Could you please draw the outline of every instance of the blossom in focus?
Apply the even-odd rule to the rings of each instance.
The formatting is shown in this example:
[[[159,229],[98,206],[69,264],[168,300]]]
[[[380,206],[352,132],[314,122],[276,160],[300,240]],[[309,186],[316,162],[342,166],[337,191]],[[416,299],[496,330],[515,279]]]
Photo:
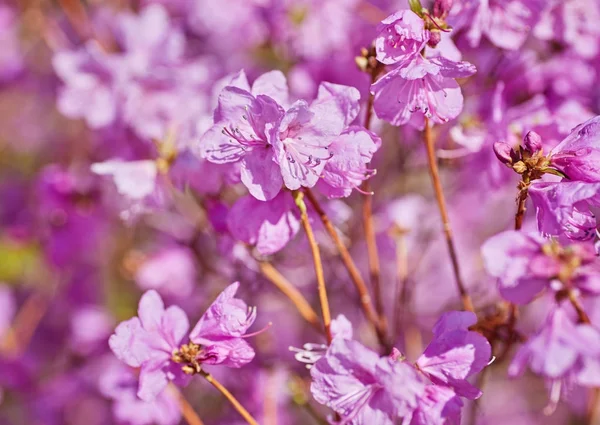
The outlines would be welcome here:
[[[371,86],[371,91],[374,96],[374,110],[378,117],[397,126],[409,123],[414,127],[423,128],[423,117],[430,118],[432,122],[442,124],[457,117],[463,109],[463,96],[460,87],[455,79],[467,77],[477,72],[475,67],[467,62],[453,62],[441,56],[429,59],[418,56],[407,65],[394,68]]]
[[[244,339],[244,335],[256,318],[256,309],[247,307],[243,301],[234,297],[239,284],[235,283],[227,287],[211,305],[203,315],[190,334],[190,342],[183,343],[190,326],[187,317],[182,309],[176,306],[165,307],[160,295],[154,290],[147,291],[139,301],[138,316],[120,323],[109,340],[110,347],[117,358],[129,366],[140,368],[139,385],[137,392],[138,397],[146,401],[151,401],[160,395],[170,380],[179,385],[186,385],[190,376],[201,371],[202,364],[221,364],[231,367],[239,367],[251,361],[254,356],[254,351]]]
[[[322,358],[317,361],[311,369],[311,392],[316,401],[329,407],[339,414],[345,423],[356,425],[364,423],[394,424],[397,418],[409,414],[417,405],[417,399],[425,391],[425,386],[415,370],[408,364],[395,361],[388,357],[382,357],[353,339],[335,338]]]
[[[429,31],[425,30],[425,23],[417,14],[410,10],[401,10],[387,17],[379,24],[378,28],[379,34],[375,40],[376,57],[379,62],[387,65],[408,63],[422,51],[430,36]]]

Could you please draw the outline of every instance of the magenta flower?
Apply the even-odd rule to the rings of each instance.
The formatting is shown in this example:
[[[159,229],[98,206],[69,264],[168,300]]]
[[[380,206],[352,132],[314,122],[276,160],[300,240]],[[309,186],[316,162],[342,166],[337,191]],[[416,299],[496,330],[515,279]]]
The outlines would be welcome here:
[[[196,279],[197,271],[194,256],[191,250],[185,247],[179,246],[168,246],[146,257],[135,273],[135,280],[139,287],[143,290],[155,289],[164,296],[169,296],[175,298],[185,298],[191,295],[196,284]]]
[[[563,308],[556,306],[549,314],[542,328],[521,347],[515,356],[508,370],[510,376],[521,376],[528,366],[534,372],[546,378],[552,385],[550,397],[551,408],[555,406],[559,399],[561,392],[561,385],[565,382],[573,382],[583,386],[595,387],[600,385],[600,332],[593,326],[589,324],[575,323],[568,313]]]
[[[536,210],[536,215],[539,231],[546,235],[558,236],[565,235],[568,239],[584,241],[592,239],[596,236],[597,220],[595,212],[600,205],[600,183],[571,182],[564,180],[560,182],[534,182],[529,189],[529,195]]]
[[[459,424],[461,419],[461,412],[463,405],[462,401],[451,388],[435,385],[427,385],[423,394],[418,400],[417,408],[408,416],[404,418],[402,425],[436,425]]]
[[[546,2],[542,0],[493,0],[485,1],[455,0],[447,22],[457,30],[464,29],[466,37],[471,46],[475,47],[479,45],[483,35],[487,36],[490,41],[497,46],[506,49],[518,49],[525,41],[541,14]]]
[[[564,174],[569,180],[593,183],[600,182],[600,116],[596,116],[574,128],[567,138],[566,138],[550,152],[549,157],[551,167],[555,168]]]
[[[166,309],[159,294],[153,290],[147,291],[139,301],[138,316],[119,324],[109,340],[110,347],[117,357],[129,366],[140,368],[138,395],[142,400],[150,401],[156,398],[171,380],[182,386],[187,383],[190,375],[200,372],[203,364],[221,364],[231,367],[240,367],[253,359],[254,351],[242,337],[257,315],[255,308],[248,308],[244,302],[233,297],[240,283],[236,282],[225,289],[204,314],[190,334],[191,343],[183,344],[189,325],[187,317],[181,308],[172,305]]]
[[[190,339],[193,343],[201,345],[203,350],[198,359],[201,363],[210,364],[222,364],[226,366],[238,368],[250,362],[254,357],[255,353],[251,346],[244,340],[246,331],[254,322],[256,318],[256,307],[250,307],[242,300],[234,297],[239,287],[239,283],[235,282],[227,287],[210,306],[190,333]]]
[[[417,405],[418,398],[423,394],[425,387],[414,368],[405,363],[395,361],[387,357],[381,357],[355,340],[335,338],[324,356],[314,364],[311,370],[312,383],[311,392],[316,401],[329,407],[342,417],[342,423],[353,424],[375,423],[385,425],[393,425],[397,418],[408,415]]]
[[[164,390],[153,401],[146,401],[139,398],[136,393],[138,385],[138,381],[133,371],[115,360],[107,365],[103,364],[103,369],[98,384],[101,394],[113,401],[112,410],[114,418],[118,421],[132,425],[177,425],[181,419],[181,412],[178,401],[174,394]]]
[[[600,289],[600,282],[597,278],[598,270],[598,264],[593,246],[585,244],[572,245],[564,247],[555,242],[547,240],[536,234],[531,234],[515,231],[506,231],[491,238],[482,246],[482,253],[487,271],[492,276],[498,278],[499,289],[502,296],[509,301],[519,304],[526,304],[530,302],[541,292],[548,287],[558,291],[564,288],[576,287],[586,292],[597,293]]]
[[[481,391],[470,384],[466,379],[478,373],[489,364],[491,357],[491,347],[487,339],[477,332],[469,331],[469,327],[477,323],[477,318],[474,313],[453,311],[444,314],[437,322],[433,329],[434,338],[417,361],[418,368],[436,385],[451,388],[457,395],[471,399],[477,399],[482,395]]]
[[[240,162],[241,180],[255,198],[265,201],[274,198],[279,192],[283,183],[281,173],[277,171],[274,156],[274,150],[270,142],[274,136],[277,126],[283,115],[283,109],[270,97],[263,95],[256,96],[245,90],[236,87],[228,86],[220,94],[218,107],[215,113],[215,123],[200,139],[199,148],[200,154],[209,161],[220,164],[235,162]]]
[[[255,246],[258,252],[263,255],[270,255],[280,250],[296,235],[300,228],[299,211],[292,198],[289,194],[281,192],[273,200],[262,202],[251,196],[245,196],[237,200],[230,210],[227,217],[227,224],[230,232],[236,239]]]
[[[321,192],[330,198],[348,197],[354,189],[358,189],[363,182],[375,174],[375,170],[367,168],[374,154],[382,144],[379,137],[374,134],[359,127],[350,127],[337,137],[329,147],[332,157],[327,163],[322,172],[322,178],[317,185]]]
[[[424,122],[423,117],[429,117],[433,122],[442,124],[457,117],[463,109],[463,98],[461,90],[455,79],[470,76],[476,72],[475,67],[467,62],[453,62],[440,56],[428,60],[418,55],[408,65],[398,67],[387,73],[371,86],[371,92],[375,95],[374,110],[378,117],[397,126],[409,123],[418,128],[423,128]]]
[[[182,309],[176,306],[172,306],[166,309],[160,296],[156,291],[150,290],[145,293],[140,300],[138,310],[138,316],[121,323],[117,327],[114,334],[109,339],[110,348],[120,360],[132,367],[140,367],[138,395],[142,400],[151,401],[164,389],[169,381],[177,380],[185,383],[185,374],[171,359],[172,355],[178,350],[189,328],[189,323],[187,317]]]
[[[423,19],[410,10],[401,10],[385,18],[378,26],[379,35],[375,40],[376,57],[378,61],[386,65],[397,64],[406,64],[419,54],[429,40],[430,36],[430,32],[425,29],[425,25]]]
[[[326,83],[322,83],[319,88],[317,99],[310,104],[301,100],[294,103],[286,112],[280,123],[276,137],[272,143],[285,185],[289,189],[294,190],[303,187],[311,187],[315,185],[320,177],[326,164],[333,156],[329,148],[333,142],[350,124],[357,117],[359,110],[359,92],[356,88]]]

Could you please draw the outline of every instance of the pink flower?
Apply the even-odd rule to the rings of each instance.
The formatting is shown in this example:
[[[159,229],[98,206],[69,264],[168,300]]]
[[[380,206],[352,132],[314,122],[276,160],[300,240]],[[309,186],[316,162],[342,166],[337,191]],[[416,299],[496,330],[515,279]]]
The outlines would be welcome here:
[[[397,418],[409,414],[417,405],[417,399],[424,391],[425,387],[414,368],[405,363],[394,361],[387,356],[381,357],[355,340],[335,338],[324,356],[314,364],[311,370],[312,383],[311,392],[316,401],[329,407],[342,417],[342,423],[357,425],[369,423],[375,423],[383,425],[393,425]]]
[[[563,308],[556,306],[550,313],[539,332],[528,340],[518,351],[509,367],[508,372],[512,377],[522,375],[527,366],[535,373],[541,375],[550,381],[552,385],[550,398],[551,403],[550,407],[554,407],[559,400],[562,382],[573,382],[584,386],[595,387],[600,385],[600,333],[594,326],[587,324],[577,324]]]
[[[559,236],[563,235],[572,240],[590,240],[596,236],[597,220],[595,212],[600,205],[600,183],[569,182],[564,180],[560,182],[534,182],[529,189],[529,195],[536,210],[536,215],[539,231],[546,235]]]
[[[408,123],[418,128],[424,128],[423,117],[429,117],[433,122],[442,124],[457,117],[463,109],[463,98],[460,87],[454,79],[469,76],[476,72],[475,67],[467,62],[453,62],[440,56],[430,59],[417,56],[408,65],[395,68],[386,74],[371,86],[371,91],[374,95],[374,110],[378,117],[396,126]]]
[[[343,132],[358,115],[360,94],[356,88],[327,83],[322,83],[319,88],[317,99],[310,104],[301,100],[294,103],[286,112],[280,123],[276,137],[272,142],[276,160],[280,167],[285,185],[288,189],[294,190],[303,187],[311,187],[316,184],[326,164],[333,156],[329,148],[337,136]]]
[[[215,112],[215,124],[201,138],[198,147],[201,156],[212,162],[219,164],[235,162],[240,162],[241,180],[255,198],[265,201],[274,198],[281,189],[283,181],[281,174],[277,169],[274,158],[274,150],[270,141],[274,136],[284,111],[273,99],[264,95],[255,96],[248,91],[232,86],[228,86],[220,93],[218,106]]]
[[[572,245],[564,247],[555,242],[547,240],[536,234],[529,234],[517,231],[509,231],[498,234],[486,241],[482,248],[482,253],[487,271],[492,276],[498,278],[499,289],[502,296],[509,301],[520,304],[525,304],[531,302],[535,296],[547,288],[558,290],[568,287],[577,287],[585,292],[597,293],[600,289],[600,283],[596,277],[598,273],[598,264],[593,246],[585,244]]]
[[[254,351],[243,338],[247,329],[255,321],[256,309],[247,307],[243,301],[233,297],[240,283],[236,282],[225,289],[203,315],[190,334],[191,343],[183,344],[189,325],[188,319],[182,309],[176,306],[165,308],[160,295],[154,290],[147,291],[139,301],[138,316],[119,324],[109,340],[110,348],[117,357],[129,366],[140,368],[139,386],[137,394],[142,400],[151,401],[159,395],[170,381],[174,381],[180,385],[185,385],[189,379],[189,375],[200,372],[202,364],[221,364],[231,367],[240,367],[253,359]]]
[[[387,65],[410,62],[415,56],[419,55],[430,37],[430,32],[425,29],[424,21],[416,14],[410,10],[401,10],[387,17],[379,24],[378,28],[379,34],[375,41],[376,56],[378,61]]]
[[[322,178],[318,184],[319,190],[330,198],[348,197],[353,189],[357,189],[364,181],[375,174],[375,170],[367,168],[374,154],[381,145],[379,137],[374,134],[359,127],[350,127],[337,137],[329,147],[332,157],[327,163],[322,172]]]
[[[172,306],[166,309],[160,296],[156,291],[150,290],[145,293],[140,300],[138,311],[138,316],[121,323],[117,327],[114,334],[109,339],[110,348],[120,360],[132,367],[141,367],[140,373],[138,395],[142,400],[151,401],[164,389],[169,381],[176,380],[185,380],[185,375],[171,360],[173,353],[177,351],[189,328],[188,319],[183,310],[176,306]]]
[[[196,284],[196,275],[197,273],[194,256],[189,248],[178,246],[168,246],[144,258],[143,262],[137,270],[135,274],[135,280],[139,287],[144,290],[155,289],[164,296],[169,296],[175,298],[184,298],[191,295]]]
[[[457,395],[471,399],[477,399],[482,395],[481,391],[470,384],[466,379],[482,371],[489,363],[491,358],[491,347],[487,339],[477,332],[469,331],[468,327],[477,324],[477,318],[474,313],[453,311],[444,314],[437,322],[433,329],[434,338],[417,361],[418,368],[436,385],[451,388]]]
[[[230,210],[227,217],[227,224],[230,232],[235,238],[251,245],[255,245],[258,252],[263,255],[270,255],[280,250],[296,235],[300,228],[299,211],[292,198],[289,194],[281,192],[274,199],[264,202],[258,200],[251,196],[245,196],[237,200]]]
[[[231,367],[240,367],[250,362],[254,357],[255,353],[251,346],[244,340],[247,329],[254,323],[256,316],[256,307],[250,307],[242,300],[234,297],[239,287],[239,283],[235,282],[227,287],[210,306],[190,333],[190,340],[196,344],[201,345],[203,349],[199,359],[202,363],[211,364],[221,364]]]
[[[542,0],[488,0],[484,1],[472,0],[455,0],[447,22],[457,30],[464,29],[466,33],[466,37],[471,46],[475,47],[479,45],[483,35],[486,35],[493,44],[504,49],[518,49],[525,41],[529,33],[539,18],[546,2]]]
[[[600,182],[600,116],[596,116],[574,128],[570,134],[558,145],[549,154],[550,162],[551,166],[559,170],[570,180],[580,181],[593,183]]]

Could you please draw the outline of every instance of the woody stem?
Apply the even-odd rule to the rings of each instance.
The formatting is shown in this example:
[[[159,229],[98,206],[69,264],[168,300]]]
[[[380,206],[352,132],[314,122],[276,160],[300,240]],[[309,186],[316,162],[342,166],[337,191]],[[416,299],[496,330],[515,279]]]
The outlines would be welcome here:
[[[373,325],[380,343],[383,347],[388,348],[389,343],[387,339],[387,330],[384,322],[380,321],[374,308],[366,284],[349,252],[332,223],[313,193],[309,188],[305,188],[304,193],[319,216],[326,230],[332,239],[348,272],[351,279],[359,294],[361,306],[368,321]]]
[[[375,308],[378,315],[381,330],[386,331],[387,323],[384,312],[380,281],[380,265],[378,249],[376,239],[372,209],[373,196],[371,193],[369,180],[365,180],[362,186],[362,190],[367,194],[363,198],[363,224],[367,249],[369,268],[369,275],[375,301]],[[373,115],[373,110],[374,96],[370,93],[367,103],[364,127],[369,131],[371,123]],[[371,83],[374,83],[377,77],[377,70],[376,68],[371,71]]]
[[[429,169],[436,198],[442,221],[446,241],[452,265],[456,283],[463,305],[464,309],[468,311],[474,311],[473,303],[463,283],[460,272],[459,263],[447,210],[446,202],[444,196],[435,155],[433,138],[431,128],[429,124],[429,119],[425,116],[425,121],[424,140],[427,153]]]
[[[526,209],[526,201],[528,197],[528,188],[530,181],[529,175],[524,174],[522,177],[522,181],[519,185],[520,190],[517,202],[517,211],[515,215],[515,230],[520,230],[522,227],[523,220]]]
[[[257,261],[262,274],[292,302],[302,317],[316,329],[321,332],[322,328],[319,318],[317,314],[299,290],[293,285],[268,261]]]
[[[193,408],[183,395],[175,385],[171,384],[169,387],[170,391],[178,398],[181,414],[189,425],[204,425],[204,423],[197,414]]]
[[[301,222],[307,236],[313,258],[314,265],[317,281],[319,297],[322,311],[325,334],[328,344],[332,342],[332,337],[330,328],[331,324],[331,317],[324,277],[322,264],[319,247],[318,246],[308,217],[306,205],[303,198],[305,193],[298,191],[294,191],[293,194],[295,202],[299,209],[301,214]]]
[[[241,404],[223,385],[210,374],[205,372],[201,372],[201,373],[207,381],[223,394],[248,424],[253,425],[258,425],[258,423],[252,416]]]

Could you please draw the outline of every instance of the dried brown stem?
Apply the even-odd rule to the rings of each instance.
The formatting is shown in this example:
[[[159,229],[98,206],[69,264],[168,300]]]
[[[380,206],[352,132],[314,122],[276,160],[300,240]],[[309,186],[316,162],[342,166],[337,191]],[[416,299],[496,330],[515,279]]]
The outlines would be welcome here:
[[[303,199],[305,193],[297,191],[293,192],[294,199],[301,213],[301,222],[307,236],[312,253],[318,288],[319,297],[322,311],[325,334],[328,344],[332,342],[332,337],[330,328],[331,324],[331,317],[324,277],[323,268],[319,248],[309,221],[306,206]]]
[[[244,419],[248,424],[253,425],[258,425],[258,423],[252,416],[241,404],[223,385],[210,374],[203,372],[202,374],[206,380],[224,395],[237,411]]]
[[[299,290],[293,285],[268,261],[258,261],[259,266],[262,274],[267,279],[285,295],[295,306],[302,317],[316,329],[321,333],[323,329],[320,320],[317,314]]]
[[[359,294],[361,306],[367,319],[374,327],[379,341],[384,348],[389,348],[389,342],[387,338],[387,330],[384,322],[380,321],[372,303],[367,286],[350,254],[331,221],[310,189],[306,188],[304,190],[306,196],[319,216],[326,230],[332,239],[348,272],[351,279]]]
[[[468,311],[474,311],[473,303],[463,283],[460,272],[459,263],[447,210],[446,202],[444,196],[435,154],[434,145],[431,128],[429,124],[429,119],[425,116],[425,121],[424,140],[427,152],[429,169],[437,202],[441,217],[446,241],[452,265],[456,283],[463,305],[464,309]]]

